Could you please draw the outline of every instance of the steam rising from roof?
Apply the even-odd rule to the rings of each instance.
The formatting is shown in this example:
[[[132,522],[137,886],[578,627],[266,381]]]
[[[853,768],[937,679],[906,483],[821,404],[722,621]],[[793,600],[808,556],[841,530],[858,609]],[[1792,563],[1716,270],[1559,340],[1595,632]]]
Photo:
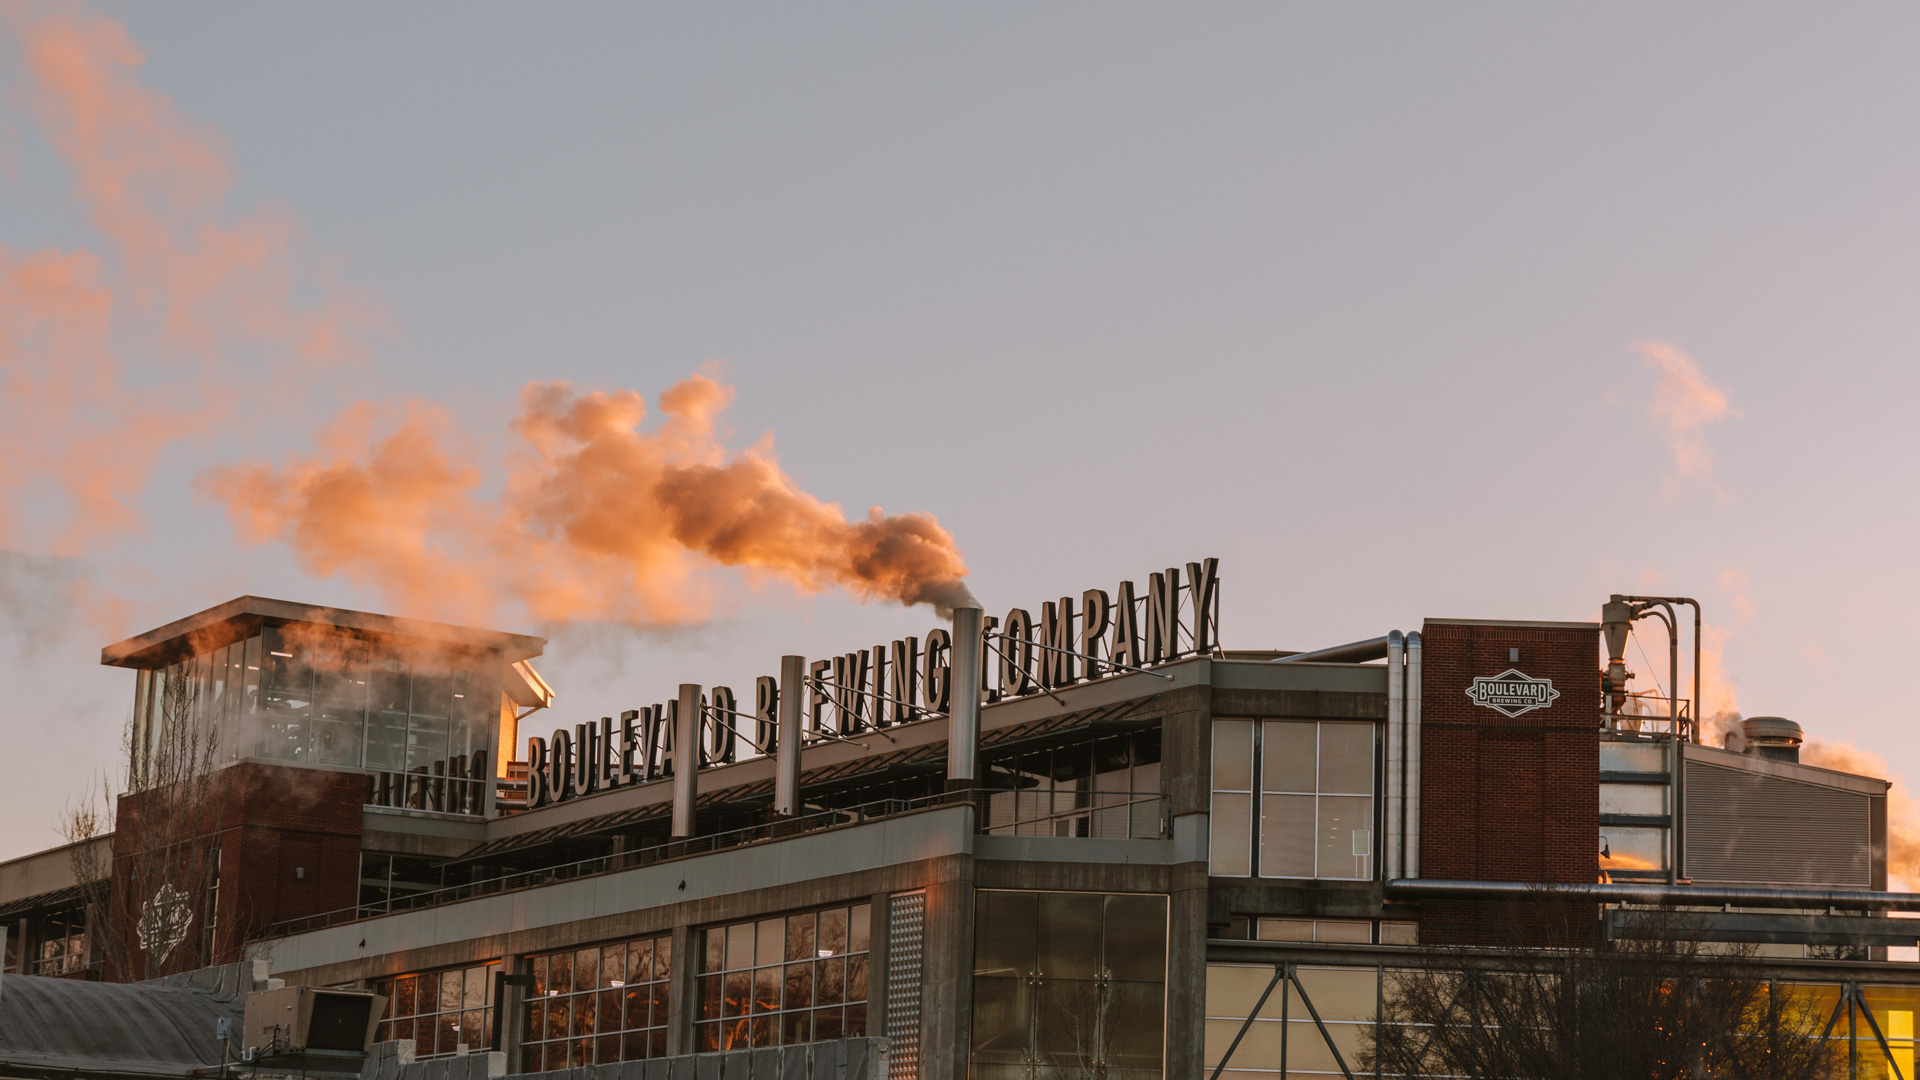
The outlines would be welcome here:
[[[394,416],[366,402],[344,412],[320,437],[316,453],[278,466],[257,461],[208,471],[202,487],[224,504],[246,540],[286,542],[311,574],[340,574],[381,591],[389,604],[410,614],[485,622],[511,601],[541,621],[615,621],[635,625],[668,625],[698,620],[710,610],[712,585],[702,569],[713,566],[750,568],[813,592],[838,586],[863,599],[933,606],[943,614],[972,599],[962,581],[967,569],[951,535],[928,513],[885,514],[877,506],[857,520],[799,488],[780,468],[767,438],[738,453],[725,448],[716,425],[734,392],[708,372],[688,377],[659,395],[660,423],[648,428],[646,402],[635,390],[578,392],[566,383],[529,383],[511,429],[521,440],[498,498],[479,495],[480,475],[452,439],[450,418],[437,408],[415,405]]]

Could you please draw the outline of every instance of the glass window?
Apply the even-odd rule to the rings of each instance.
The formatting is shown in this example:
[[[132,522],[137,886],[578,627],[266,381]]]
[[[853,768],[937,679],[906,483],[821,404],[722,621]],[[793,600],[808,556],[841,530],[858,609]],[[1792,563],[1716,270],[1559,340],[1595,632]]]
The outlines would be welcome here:
[[[985,891],[976,894],[976,947],[970,1056],[974,1076],[1024,1075],[1021,1070],[1034,1062],[1048,1062],[1062,1075],[1098,1075],[1136,1080],[1162,1076],[1164,1057],[1167,899],[1163,895]]]
[[[1662,743],[1619,742],[1603,741],[1599,745],[1599,767],[1600,771],[1651,773],[1665,773],[1667,769],[1667,747]]]
[[[1660,816],[1666,813],[1666,786],[1662,784],[1647,784],[1641,783],[1625,784],[1603,783],[1599,785],[1599,813],[1648,816]]]
[[[1373,877],[1373,790],[1376,762],[1375,729],[1371,723],[1346,722],[1217,720],[1214,724],[1211,872],[1217,875],[1364,880]],[[1260,778],[1257,819],[1253,817],[1254,795],[1235,786],[1250,781],[1256,771]]]
[[[365,663],[347,654],[329,651],[314,656],[314,710],[313,760],[326,764],[360,767],[362,759],[368,693]]]
[[[1635,872],[1664,871],[1666,867],[1666,829],[1654,827],[1628,827],[1604,826],[1600,831],[1599,870],[1606,872]]]
[[[671,960],[668,934],[532,957],[528,960],[535,983],[530,999],[523,1040],[523,1072],[537,1072],[659,1057],[665,1055],[667,990]]]
[[[1216,720],[1212,726],[1213,790],[1210,820],[1210,873],[1223,876],[1249,876],[1253,873],[1251,824],[1254,726],[1250,720]]]
[[[418,1058],[441,1057],[491,1048],[493,1009],[493,979],[500,969],[497,962],[437,972],[412,974],[375,982],[375,991],[387,998],[386,1013],[379,1026],[375,1041],[413,1039]]]
[[[871,905],[855,904],[701,930],[703,965],[696,981],[695,1046],[700,1051],[783,1045],[866,1035],[868,1028],[868,952]]]
[[[307,760],[313,702],[313,675],[309,653],[302,645],[292,641],[277,627],[268,627],[263,634],[265,653],[263,658],[262,691],[265,722],[260,732],[259,756],[271,760]]]

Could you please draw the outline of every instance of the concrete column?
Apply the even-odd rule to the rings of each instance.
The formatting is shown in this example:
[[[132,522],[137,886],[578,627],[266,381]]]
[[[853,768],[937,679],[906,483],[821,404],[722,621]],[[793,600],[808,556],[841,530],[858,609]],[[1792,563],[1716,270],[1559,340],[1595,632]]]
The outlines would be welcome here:
[[[973,882],[958,881],[928,886],[926,891],[921,1018],[921,1080],[965,1080],[970,1042],[975,910]],[[966,686],[957,683],[956,692]]]
[[[782,656],[778,707],[774,812],[776,816],[791,817],[799,814],[802,747],[801,717],[806,688],[804,682],[806,662],[804,657],[796,655]]]
[[[675,839],[690,838],[695,834],[695,806],[701,750],[701,686],[697,684],[680,684],[674,733],[674,786],[671,837]]]
[[[1206,949],[1208,893],[1205,864],[1184,864],[1174,869],[1175,885],[1169,897],[1169,921],[1166,1046],[1167,1076],[1204,1077],[1204,1007],[1206,976]]]
[[[669,995],[666,1051],[668,1055],[690,1054],[694,1051],[693,1024],[697,1011],[695,993],[698,958],[694,955],[700,934],[689,926],[681,925],[673,928],[670,939]]]

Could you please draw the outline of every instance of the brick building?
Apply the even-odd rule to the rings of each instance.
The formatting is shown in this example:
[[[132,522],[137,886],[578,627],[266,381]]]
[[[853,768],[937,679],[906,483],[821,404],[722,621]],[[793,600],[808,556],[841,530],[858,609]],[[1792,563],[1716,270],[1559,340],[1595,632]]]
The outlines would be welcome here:
[[[1753,746],[1707,746],[1686,708],[1609,681],[1601,623],[1427,619],[1419,631],[1303,653],[1224,650],[1217,638],[1218,567],[1209,560],[1001,615],[963,611],[921,636],[815,658],[767,658],[732,686],[664,686],[656,701],[556,700],[532,667],[540,639],[244,598],[107,648],[104,662],[136,671],[135,785],[112,840],[111,915],[90,926],[65,848],[0,865],[0,915],[11,929],[7,971],[123,978],[254,955],[291,984],[372,987],[389,999],[381,1035],[429,1058],[496,1049],[516,1074],[646,1061],[712,1060],[753,1073],[789,1046],[855,1046],[895,1077],[1023,1077],[1089,1068],[1113,1078],[1351,1074],[1394,969],[1420,967],[1438,948],[1486,942],[1544,894],[1604,935],[1644,932],[1648,907],[1693,908],[1696,933],[1758,943],[1768,978],[1840,992],[1891,1033],[1870,1051],[1909,1062],[1920,975],[1911,923],[1874,917],[1913,901],[1885,890],[1886,782],[1798,763],[1792,724],[1750,721]],[[148,834],[171,806],[166,735],[179,721],[216,735],[208,793],[163,844]],[[159,902],[164,871],[187,899]],[[104,954],[129,956],[127,971],[102,969]]]

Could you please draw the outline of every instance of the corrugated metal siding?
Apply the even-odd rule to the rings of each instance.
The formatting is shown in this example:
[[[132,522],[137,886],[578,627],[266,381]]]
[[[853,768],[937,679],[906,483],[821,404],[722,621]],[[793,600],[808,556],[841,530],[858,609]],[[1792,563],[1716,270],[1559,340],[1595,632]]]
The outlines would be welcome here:
[[[1686,763],[1686,872],[1696,882],[1871,887],[1870,799],[1864,795],[1696,762]]]

